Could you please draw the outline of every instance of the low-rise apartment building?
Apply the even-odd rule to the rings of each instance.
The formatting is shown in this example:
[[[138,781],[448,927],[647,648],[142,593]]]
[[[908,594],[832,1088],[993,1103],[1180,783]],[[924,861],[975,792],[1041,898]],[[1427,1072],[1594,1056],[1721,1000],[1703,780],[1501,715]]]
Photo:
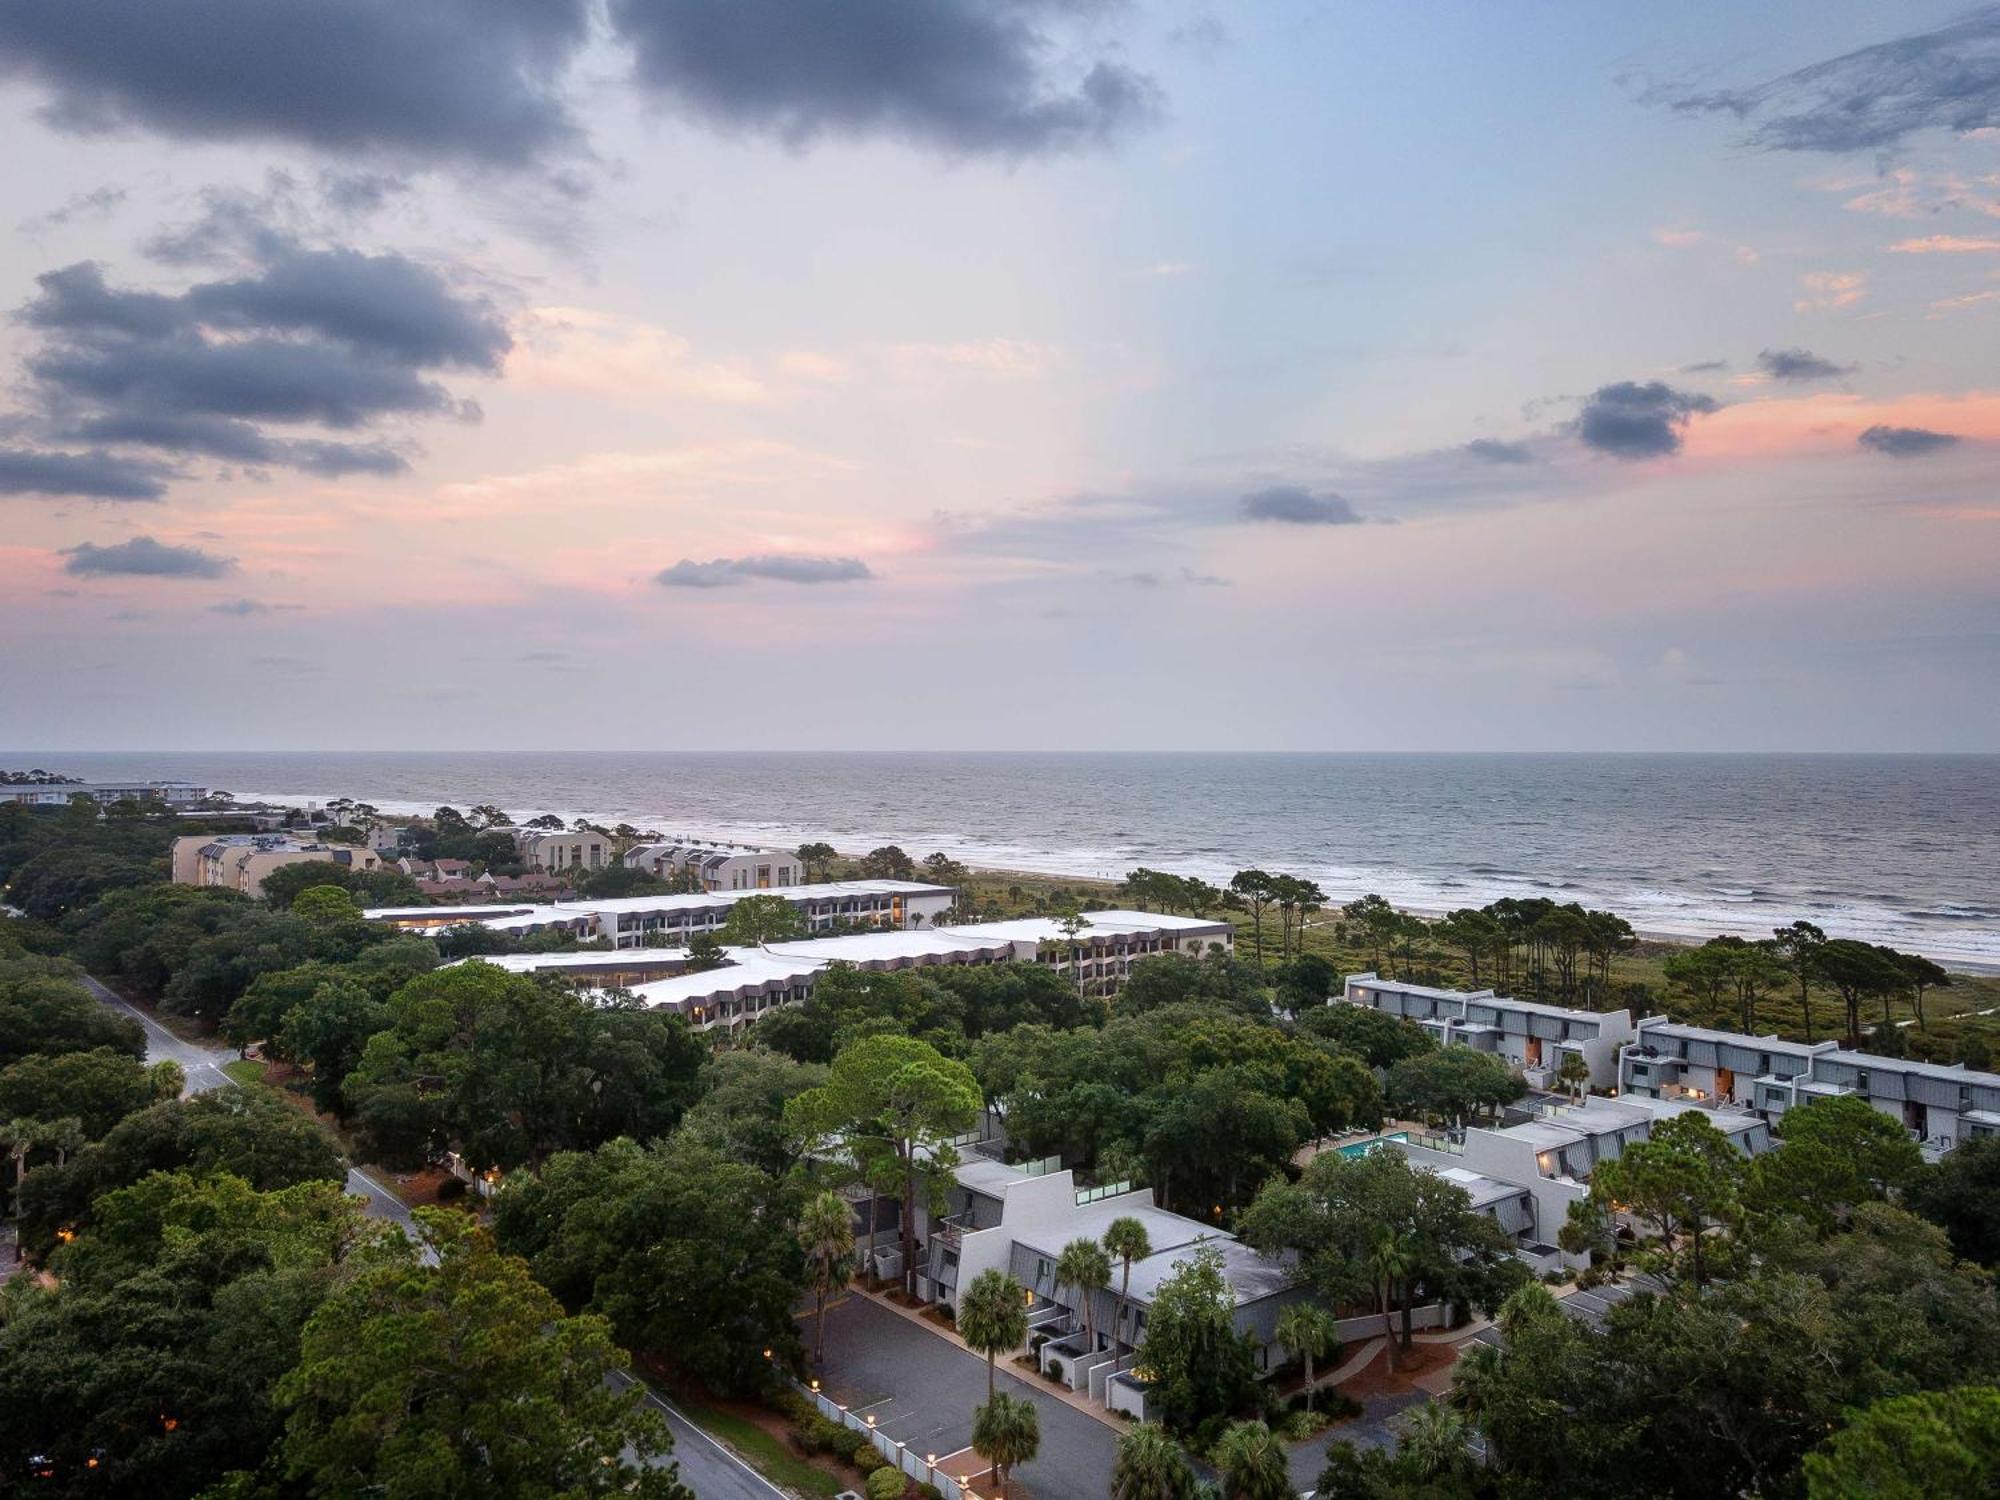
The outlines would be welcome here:
[[[69,783],[0,783],[0,805],[20,805],[34,807],[63,807],[80,795],[106,805],[122,801],[159,801],[178,811],[205,801],[209,795],[208,789],[192,783],[173,781],[131,781],[127,782]]]
[[[382,857],[374,850],[350,845],[323,843],[283,834],[187,835],[174,840],[169,858],[173,883],[230,889],[251,897],[262,897],[264,879],[272,872],[287,865],[315,861],[336,864],[353,871],[372,871],[382,867]]]
[[[1588,1196],[1590,1178],[1597,1164],[1618,1157],[1633,1144],[1648,1139],[1658,1123],[1696,1109],[1744,1155],[1759,1155],[1773,1146],[1771,1126],[1750,1110],[1715,1108],[1690,1101],[1631,1097],[1612,1098],[1591,1096],[1578,1103],[1542,1101],[1532,1118],[1513,1124],[1466,1128],[1461,1135],[1388,1137],[1388,1142],[1416,1164],[1442,1171],[1455,1167],[1515,1188],[1525,1188],[1532,1203],[1533,1225],[1509,1225],[1517,1235],[1526,1234],[1540,1251],[1551,1253],[1572,1203]],[[1581,1258],[1564,1257],[1570,1264],[1581,1265]]]
[[[1966,1139],[2000,1133],[2000,1075],[1967,1067],[1848,1051],[1832,1041],[1809,1043],[1687,1026],[1660,1018],[1641,1022],[1637,1037],[1623,1051],[1619,1076],[1625,1093],[1700,1100],[1723,1100],[1748,1108],[1774,1123],[1785,1111],[1819,1098],[1853,1094],[1896,1120],[1933,1156],[1950,1150]]]
[[[1369,972],[1346,976],[1343,994],[1347,1002],[1371,1007],[1418,1024],[1444,1044],[1465,1045],[1497,1055],[1517,1068],[1532,1087],[1553,1088],[1565,1054],[1581,1056],[1589,1071],[1589,1087],[1608,1088],[1618,1085],[1620,1051],[1636,1034],[1628,1010],[1596,1012],[1503,997],[1490,990],[1462,991],[1387,980]]]
[[[592,831],[550,831],[523,828],[514,830],[515,841],[523,863],[535,869],[550,872],[560,872],[601,869],[615,862],[614,845],[609,837]]]
[[[1040,917],[953,926],[953,932],[1005,939],[1014,945],[1016,960],[1044,964],[1071,978],[1085,994],[1108,998],[1123,986],[1134,963],[1166,953],[1198,958],[1214,949],[1233,950],[1234,928],[1230,923],[1196,917],[1123,910],[1084,913],[1084,927],[1067,934],[1058,919]]]
[[[664,880],[691,874],[704,891],[763,891],[792,886],[803,881],[803,865],[792,851],[713,841],[684,840],[668,842],[638,844],[624,852],[623,864]]]
[[[484,906],[376,908],[363,915],[420,933],[474,921],[517,936],[546,931],[570,933],[583,940],[606,940],[618,947],[680,946],[693,936],[722,929],[735,902],[757,895],[777,895],[798,907],[810,930],[825,930],[838,924],[890,928],[927,926],[952,908],[958,896],[953,887],[911,881],[868,880],[797,886],[766,892],[747,890]]]
[[[947,1213],[925,1222],[916,1277],[920,1296],[955,1310],[960,1290],[989,1268],[1009,1271],[1031,1298],[1030,1328],[1048,1336],[1035,1351],[1041,1370],[1117,1410],[1145,1416],[1144,1385],[1130,1375],[1157,1289],[1200,1247],[1216,1250],[1235,1302],[1233,1321],[1238,1333],[1252,1338],[1259,1372],[1276,1368],[1284,1358],[1274,1339],[1282,1308],[1311,1295],[1295,1282],[1289,1262],[1254,1251],[1229,1232],[1156,1207],[1152,1190],[1120,1183],[1084,1190],[1056,1158],[1015,1166],[969,1142],[947,1194]],[[1055,1281],[1055,1265],[1065,1245],[1078,1237],[1100,1241],[1112,1220],[1122,1217],[1136,1218],[1146,1230],[1153,1254],[1132,1264],[1129,1297],[1120,1298],[1124,1267],[1115,1265],[1111,1288],[1091,1294],[1091,1318],[1086,1320],[1078,1289]],[[899,1248],[885,1245],[876,1255],[878,1270],[898,1271]],[[1095,1348],[1084,1331],[1087,1320],[1095,1325]]]

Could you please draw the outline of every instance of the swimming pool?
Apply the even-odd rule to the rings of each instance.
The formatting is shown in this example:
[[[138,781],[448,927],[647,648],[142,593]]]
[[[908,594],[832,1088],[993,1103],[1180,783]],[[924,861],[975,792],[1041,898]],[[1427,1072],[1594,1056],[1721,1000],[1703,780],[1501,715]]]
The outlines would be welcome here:
[[[1409,1138],[1408,1132],[1394,1132],[1387,1135],[1350,1143],[1336,1148],[1339,1155],[1350,1158],[1362,1157],[1390,1142],[1407,1142]]]

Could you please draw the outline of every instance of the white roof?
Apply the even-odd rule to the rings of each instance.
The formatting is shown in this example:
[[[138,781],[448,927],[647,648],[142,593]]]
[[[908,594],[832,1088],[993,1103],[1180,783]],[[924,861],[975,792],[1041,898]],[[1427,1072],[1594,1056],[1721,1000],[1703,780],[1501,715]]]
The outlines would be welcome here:
[[[631,968],[653,966],[664,968],[687,962],[687,950],[683,948],[628,948],[624,949],[597,949],[556,953],[482,955],[453,961],[443,967],[466,963],[485,963],[515,973],[529,973],[592,968]]]
[[[679,1008],[703,1002],[711,998],[774,986],[788,987],[814,975],[827,966],[824,960],[776,955],[761,949],[728,947],[723,950],[727,961],[723,967],[694,973],[687,973],[630,987],[630,993],[649,1006]]]
[[[1200,932],[1228,930],[1230,924],[1197,917],[1123,910],[1082,913],[1088,925],[1077,934],[1076,941],[1084,944],[1096,939],[1138,934]],[[1036,942],[1066,939],[1058,919],[1046,917],[1025,918],[954,926],[943,930],[961,935],[1002,939],[1012,942]]]
[[[952,928],[893,929],[835,937],[811,938],[768,944],[766,950],[779,956],[862,963],[907,959],[918,961],[975,954],[999,954],[1011,950],[1011,943],[1003,938],[976,935],[976,929]]]

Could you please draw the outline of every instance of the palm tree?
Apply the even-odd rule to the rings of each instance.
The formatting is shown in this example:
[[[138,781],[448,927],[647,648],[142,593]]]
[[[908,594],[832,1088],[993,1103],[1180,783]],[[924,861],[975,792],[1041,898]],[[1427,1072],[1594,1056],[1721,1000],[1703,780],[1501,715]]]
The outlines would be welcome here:
[[[1148,1421],[1133,1428],[1117,1440],[1109,1500],[1191,1500],[1198,1486],[1195,1473],[1184,1451],[1160,1424]]]
[[[1010,1351],[1020,1346],[1027,1337],[1027,1298],[1025,1288],[1008,1272],[995,1267],[985,1271],[975,1278],[960,1297],[957,1316],[958,1331],[970,1348],[985,1355],[988,1367],[988,1401],[995,1396],[995,1361],[998,1353]]]
[[[11,1187],[9,1216],[18,1220],[20,1212],[20,1192],[27,1168],[27,1158],[40,1144],[49,1127],[43,1122],[26,1118],[15,1118],[0,1126],[0,1140],[9,1154],[13,1172]]]
[[[1441,1401],[1423,1403],[1411,1414],[1399,1444],[1399,1456],[1407,1460],[1420,1479],[1437,1481],[1463,1471],[1468,1465],[1468,1423],[1459,1411]]]
[[[1278,1341],[1288,1354],[1303,1361],[1305,1384],[1305,1410],[1311,1414],[1315,1384],[1315,1360],[1339,1347],[1337,1331],[1333,1318],[1317,1304],[1301,1302],[1287,1308],[1277,1321],[1275,1332]]]
[[[1397,1283],[1409,1275],[1414,1261],[1413,1248],[1408,1237],[1387,1226],[1382,1226],[1374,1239],[1368,1258],[1370,1273],[1378,1288],[1384,1322],[1384,1337],[1388,1342],[1391,1371],[1400,1369],[1399,1351],[1393,1324],[1393,1294]]]
[[[846,1201],[836,1192],[823,1191],[806,1204],[797,1227],[797,1239],[805,1254],[809,1283],[815,1295],[814,1363],[823,1363],[824,1339],[824,1316],[827,1300],[834,1290],[846,1284],[852,1273],[855,1239],[852,1213]]]
[[[1295,1493],[1290,1483],[1289,1466],[1283,1445],[1262,1421],[1242,1422],[1227,1429],[1217,1441],[1211,1456],[1219,1475],[1221,1500],[1294,1500]]]
[[[1001,1496],[1005,1500],[1007,1480],[1014,1467],[1020,1463],[1031,1461],[1039,1450],[1039,1424],[1037,1407],[1029,1398],[997,1394],[977,1410],[971,1446],[989,1461]]]
[[[1093,1294],[1109,1287],[1111,1273],[1110,1258],[1103,1246],[1091,1239],[1080,1237],[1068,1243],[1059,1255],[1055,1269],[1055,1279],[1058,1285],[1068,1285],[1077,1291],[1084,1322],[1088,1352],[1094,1354],[1097,1349]]]
[[[1129,1285],[1132,1268],[1135,1262],[1153,1254],[1150,1240],[1142,1221],[1130,1216],[1119,1216],[1107,1226],[1102,1242],[1107,1255],[1120,1262],[1122,1270],[1119,1300],[1119,1315],[1121,1324],[1129,1318]]]

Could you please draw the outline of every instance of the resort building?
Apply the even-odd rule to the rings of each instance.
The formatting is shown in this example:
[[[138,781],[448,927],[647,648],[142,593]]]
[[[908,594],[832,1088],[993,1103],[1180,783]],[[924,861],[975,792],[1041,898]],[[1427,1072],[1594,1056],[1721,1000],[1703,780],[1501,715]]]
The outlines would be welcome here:
[[[615,862],[613,844],[607,836],[591,831],[548,831],[523,828],[514,830],[515,841],[523,863],[535,869],[550,872],[602,869]]]
[[[1371,1007],[1419,1024],[1445,1045],[1460,1044],[1497,1055],[1518,1069],[1532,1088],[1552,1089],[1565,1054],[1581,1056],[1588,1069],[1588,1086],[1608,1089],[1618,1085],[1620,1051],[1636,1034],[1628,1010],[1598,1012],[1501,997],[1490,990],[1460,991],[1386,980],[1369,971],[1345,977],[1345,1001]]]
[[[380,855],[371,849],[349,845],[322,843],[285,834],[210,835],[188,835],[174,839],[170,855],[171,880],[177,884],[226,888],[251,897],[262,897],[264,879],[275,870],[293,864],[315,861],[336,864],[355,871],[373,871],[384,865]]]
[[[824,930],[837,924],[897,928],[925,926],[951,909],[958,897],[952,887],[910,881],[874,880],[795,886],[772,892],[749,890],[567,901],[509,906],[373,908],[363,915],[413,931],[434,932],[472,921],[519,936],[548,931],[569,933],[584,941],[606,940],[618,947],[680,946],[690,937],[722,929],[735,902],[759,894],[778,894],[799,908],[810,929]]]
[[[661,879],[692,875],[703,891],[763,891],[795,885],[803,881],[803,865],[791,851],[728,843],[688,840],[675,842],[638,844],[625,852],[622,863]]]
[[[947,1194],[947,1213],[926,1223],[916,1271],[919,1295],[955,1310],[959,1291],[988,1269],[1007,1270],[1028,1290],[1032,1349],[1042,1372],[1116,1410],[1145,1416],[1145,1387],[1130,1374],[1155,1294],[1179,1264],[1204,1245],[1219,1252],[1235,1304],[1235,1329],[1253,1340],[1258,1371],[1274,1370],[1285,1357],[1275,1344],[1276,1322],[1284,1307],[1311,1296],[1307,1288],[1295,1284],[1288,1261],[1256,1252],[1226,1231],[1156,1207],[1152,1190],[1122,1183],[1082,1190],[1057,1158],[1021,1165],[1005,1164],[992,1146],[967,1144]],[[1077,1289],[1054,1279],[1062,1248],[1078,1237],[1100,1241],[1111,1222],[1119,1217],[1136,1218],[1146,1230],[1153,1253],[1132,1265],[1129,1297],[1120,1299],[1124,1267],[1114,1264],[1111,1288],[1091,1294],[1091,1316],[1087,1321]],[[884,1244],[874,1252],[877,1274],[900,1275],[900,1246]],[[1096,1348],[1083,1330],[1094,1323]]]
[[[613,951],[514,955],[490,960],[517,972],[559,972],[597,986],[626,988],[650,1005],[674,1010],[700,1031],[739,1031],[778,1007],[808,999],[819,976],[835,962],[874,972],[926,966],[1030,962],[1050,966],[1093,994],[1114,994],[1129,974],[1131,963],[1166,952],[1196,953],[1209,941],[1227,942],[1207,930],[1217,925],[1158,913],[1093,913],[1093,928],[1077,936],[1075,949],[1052,921],[1000,922],[943,927],[911,927],[722,949],[721,966],[689,972],[685,947],[622,947]],[[491,908],[452,908],[452,918],[439,922],[440,908],[382,909],[369,916],[406,923],[414,915],[427,915],[436,929],[473,919],[504,931],[550,930],[550,907],[496,917]],[[585,913],[623,904],[579,902],[560,906],[580,937],[604,937],[604,926],[591,927]],[[827,886],[797,887],[798,894],[827,890]]]
[[[1455,1167],[1513,1188],[1525,1188],[1532,1203],[1533,1224],[1509,1224],[1517,1235],[1526,1236],[1531,1259],[1559,1254],[1553,1247],[1572,1203],[1588,1196],[1590,1178],[1597,1164],[1620,1156],[1627,1147],[1649,1138],[1658,1123],[1696,1109],[1742,1153],[1756,1156],[1773,1145],[1770,1124],[1749,1110],[1713,1108],[1689,1101],[1637,1097],[1609,1098],[1591,1096],[1578,1103],[1543,1101],[1532,1118],[1514,1124],[1467,1128],[1458,1136],[1411,1135],[1384,1138],[1414,1163],[1443,1172]],[[1582,1259],[1563,1257],[1571,1265],[1582,1265]]]
[[[1637,1038],[1623,1050],[1620,1068],[1621,1086],[1627,1094],[1735,1103],[1775,1123],[1785,1111],[1819,1098],[1853,1094],[1898,1121],[1932,1158],[1968,1139],[2000,1132],[2000,1075],[1968,1069],[1964,1064],[1943,1064],[1848,1051],[1831,1041],[1808,1043],[1686,1026],[1660,1018],[1641,1022]]]
[[[0,783],[0,805],[19,805],[35,807],[66,807],[74,797],[83,796],[105,805],[126,801],[159,801],[178,811],[205,801],[209,795],[208,789],[192,783],[173,781],[134,781],[94,783]]]

